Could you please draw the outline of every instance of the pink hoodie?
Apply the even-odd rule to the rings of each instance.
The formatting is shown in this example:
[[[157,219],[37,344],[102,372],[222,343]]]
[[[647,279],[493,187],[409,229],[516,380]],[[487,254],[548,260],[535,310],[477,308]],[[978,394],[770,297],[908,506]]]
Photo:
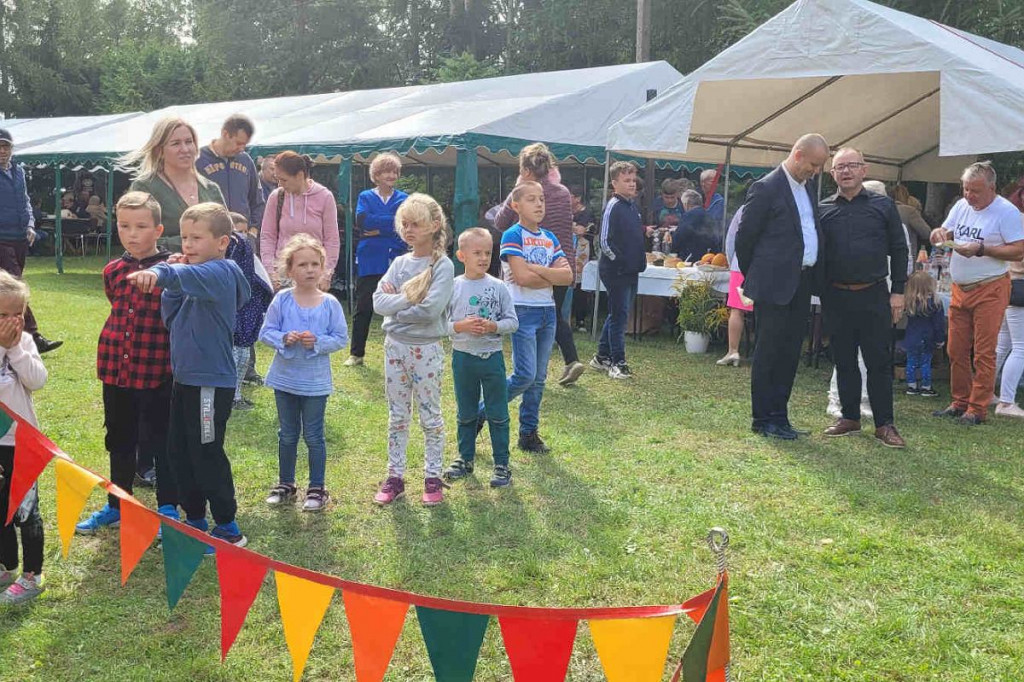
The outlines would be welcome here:
[[[339,257],[340,247],[340,238],[336,203],[333,194],[325,187],[314,181],[303,195],[287,194],[281,213],[279,226],[277,221],[278,203],[285,190],[279,188],[274,190],[267,199],[259,240],[261,262],[269,272],[275,272],[277,255],[292,236],[301,233],[308,234],[319,240],[327,251],[327,270],[332,276]]]

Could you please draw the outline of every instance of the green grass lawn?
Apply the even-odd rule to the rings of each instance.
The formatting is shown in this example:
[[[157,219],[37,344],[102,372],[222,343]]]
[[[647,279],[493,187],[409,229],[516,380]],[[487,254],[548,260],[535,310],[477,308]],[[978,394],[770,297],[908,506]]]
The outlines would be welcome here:
[[[252,390],[256,410],[231,417],[228,438],[239,498],[239,521],[254,550],[278,559],[352,580],[459,599],[542,606],[605,606],[678,602],[710,587],[715,565],[703,539],[709,527],[721,524],[729,530],[734,680],[1024,680],[1024,544],[1019,533],[1024,493],[1020,424],[999,420],[971,430],[927,416],[946,399],[897,397],[898,424],[910,444],[906,452],[888,450],[866,436],[829,441],[817,435],[792,443],[768,442],[749,433],[749,370],[714,367],[713,356],[689,356],[669,339],[627,344],[634,380],[618,383],[589,371],[574,389],[549,385],[542,412],[542,433],[552,448],[551,456],[526,456],[513,449],[514,487],[499,492],[489,489],[489,446],[483,438],[477,478],[456,485],[441,508],[422,509],[417,496],[382,510],[370,502],[386,466],[386,420],[379,332],[374,332],[363,369],[342,369],[343,352],[334,358],[336,393],[328,403],[328,482],[335,504],[322,516],[270,509],[262,502],[276,478],[276,414],[269,389]],[[52,467],[42,477],[42,513],[47,522],[46,592],[33,606],[0,614],[0,680],[287,680],[292,672],[269,578],[225,664],[219,663],[219,596],[214,562],[203,563],[174,613],[167,612],[160,553],[148,552],[124,589],[119,586],[118,532],[74,540],[69,561],[59,558]],[[33,307],[47,336],[64,339],[66,346],[46,356],[51,383],[35,397],[43,431],[80,462],[106,475],[100,388],[94,372],[96,339],[108,309],[102,289],[99,260],[69,258],[67,274],[57,275],[50,259],[30,263]],[[353,680],[351,647],[340,599],[336,597],[313,645],[305,680]],[[791,407],[795,424],[818,431],[827,425],[825,398],[829,369],[801,369]],[[393,660],[388,680],[433,679],[414,615],[410,615]],[[475,676],[483,681],[512,679],[497,626],[491,623]],[[604,680],[587,628],[581,626],[568,679]],[[446,462],[454,456],[454,398],[446,375],[445,412],[449,435]],[[409,484],[417,494],[423,442],[413,430]],[[670,656],[680,656],[693,626],[681,617]],[[590,338],[576,335],[582,357],[594,352]],[[262,348],[258,359],[264,371],[271,354]],[[153,493],[143,490],[137,496],[153,506]],[[102,503],[97,489],[88,508]]]

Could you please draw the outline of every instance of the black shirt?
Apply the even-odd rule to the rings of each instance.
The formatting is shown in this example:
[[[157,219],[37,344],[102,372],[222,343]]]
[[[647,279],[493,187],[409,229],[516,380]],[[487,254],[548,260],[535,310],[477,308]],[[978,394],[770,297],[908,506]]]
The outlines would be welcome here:
[[[891,292],[902,294],[907,277],[908,253],[903,227],[894,202],[886,196],[862,190],[851,201],[837,193],[822,201],[820,208],[820,221],[824,238],[825,276],[828,283],[869,284],[885,279],[887,275],[891,276]]]

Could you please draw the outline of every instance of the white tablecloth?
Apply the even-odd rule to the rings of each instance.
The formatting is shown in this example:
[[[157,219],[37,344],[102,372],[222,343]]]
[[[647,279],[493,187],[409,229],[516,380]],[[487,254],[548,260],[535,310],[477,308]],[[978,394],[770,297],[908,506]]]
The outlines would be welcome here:
[[[674,297],[678,294],[673,288],[673,283],[680,278],[691,280],[706,278],[711,279],[713,290],[727,295],[730,276],[729,271],[717,271],[703,272],[694,267],[679,269],[648,265],[647,269],[638,276],[638,294],[643,295],[663,297]],[[589,261],[584,268],[581,285],[582,289],[588,291],[596,291],[600,283],[597,261]],[[601,291],[606,290],[602,284]]]

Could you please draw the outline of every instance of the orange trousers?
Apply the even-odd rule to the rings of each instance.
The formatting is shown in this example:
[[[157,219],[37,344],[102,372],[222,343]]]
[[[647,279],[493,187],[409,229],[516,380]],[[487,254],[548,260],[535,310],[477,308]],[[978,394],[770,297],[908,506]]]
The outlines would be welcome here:
[[[1008,275],[965,292],[954,282],[949,310],[948,353],[950,358],[952,405],[984,419],[993,395],[996,370],[996,348],[998,335],[1009,300],[1011,287]],[[973,347],[973,370],[971,355]]]

